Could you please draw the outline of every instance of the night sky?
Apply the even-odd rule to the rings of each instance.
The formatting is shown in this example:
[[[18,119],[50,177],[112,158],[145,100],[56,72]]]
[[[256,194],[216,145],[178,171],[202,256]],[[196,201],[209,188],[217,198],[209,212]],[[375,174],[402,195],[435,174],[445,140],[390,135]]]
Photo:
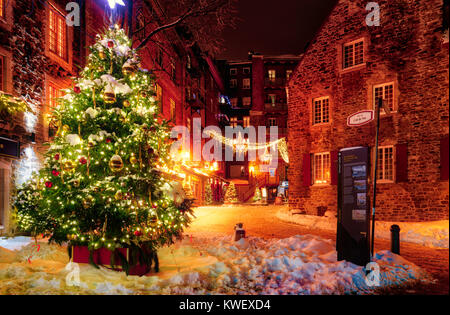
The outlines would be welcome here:
[[[318,29],[333,7],[336,0],[239,0],[238,6],[240,22],[239,20],[235,29],[228,28],[224,32],[223,37],[225,41],[225,51],[217,58],[226,59],[246,59],[248,51],[252,50],[267,55],[290,54],[300,54],[303,50],[306,44],[311,40]]]

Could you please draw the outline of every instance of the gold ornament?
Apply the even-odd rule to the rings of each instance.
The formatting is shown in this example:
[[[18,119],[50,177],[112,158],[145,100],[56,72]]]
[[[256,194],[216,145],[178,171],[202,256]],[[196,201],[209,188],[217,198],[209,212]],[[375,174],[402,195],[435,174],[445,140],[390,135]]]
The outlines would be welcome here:
[[[114,155],[111,159],[109,163],[110,168],[112,172],[117,173],[121,171],[123,169],[124,165],[122,159],[119,155]]]
[[[74,187],[76,187],[76,188],[80,186],[80,181],[77,179],[72,182]]]
[[[124,100],[123,102],[123,106],[126,108],[127,108],[131,105],[130,104],[129,100]]]
[[[95,201],[95,199],[91,196],[90,195],[88,196],[84,199],[83,198],[82,204],[85,209],[91,208]]]
[[[122,70],[123,74],[128,76],[129,75],[134,75],[136,73],[136,69],[135,65],[131,60],[127,60],[123,66],[122,65]]]
[[[99,51],[99,56],[101,60],[104,60],[106,57],[106,55],[104,51],[102,50]]]
[[[69,173],[73,172],[75,169],[75,164],[71,161],[66,161],[63,165],[63,170],[64,172]]]
[[[168,208],[168,204],[165,200],[162,204],[162,206],[165,210],[166,209]]]
[[[117,191],[114,197],[116,197],[114,198],[118,201],[123,199],[123,195],[122,191]]]
[[[114,91],[114,90],[110,84],[108,84],[105,89],[103,94],[103,98],[105,102],[105,103],[110,104],[114,103],[116,100],[116,95]]]
[[[132,165],[136,165],[138,162],[138,161],[134,154],[132,154],[132,156],[130,158],[130,162]]]

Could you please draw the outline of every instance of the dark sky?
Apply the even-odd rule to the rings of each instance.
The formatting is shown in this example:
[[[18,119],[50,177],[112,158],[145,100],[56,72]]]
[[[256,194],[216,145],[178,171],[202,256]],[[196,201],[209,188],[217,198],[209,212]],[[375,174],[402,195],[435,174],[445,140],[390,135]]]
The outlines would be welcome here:
[[[225,30],[223,35],[225,42],[226,50],[218,57],[222,59],[246,59],[248,51],[252,50],[266,55],[289,54],[298,54],[302,52],[307,42],[310,41],[332,8],[336,0],[239,0],[238,7],[240,20],[237,24],[235,29],[229,28]]]

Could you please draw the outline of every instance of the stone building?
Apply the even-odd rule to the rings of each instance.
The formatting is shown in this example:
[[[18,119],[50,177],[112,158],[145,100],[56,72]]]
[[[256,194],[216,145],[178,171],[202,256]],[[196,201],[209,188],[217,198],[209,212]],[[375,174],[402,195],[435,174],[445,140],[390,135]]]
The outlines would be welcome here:
[[[347,127],[347,116],[364,109],[374,109],[375,100],[382,97],[393,113],[387,115],[382,111],[380,121],[379,171],[377,175],[377,218],[382,220],[401,221],[429,221],[449,218],[448,146],[449,128],[449,89],[448,2],[440,0],[411,0],[378,1],[380,8],[380,25],[369,26],[366,21],[366,1],[356,0],[339,0],[312,41],[294,72],[288,86],[289,127],[289,149],[290,209],[300,213],[319,214],[324,210],[337,211],[337,153],[340,149],[358,146],[371,147],[371,184],[373,177],[375,134],[375,124],[371,123],[360,127]]]

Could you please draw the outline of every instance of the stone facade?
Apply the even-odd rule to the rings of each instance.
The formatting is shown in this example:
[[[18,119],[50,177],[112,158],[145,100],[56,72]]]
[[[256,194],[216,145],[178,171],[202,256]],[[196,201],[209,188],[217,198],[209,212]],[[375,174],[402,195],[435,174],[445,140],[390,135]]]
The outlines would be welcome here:
[[[336,152],[343,148],[358,146],[369,146],[372,150],[371,164],[374,165],[375,124],[371,123],[360,127],[348,127],[346,122],[349,115],[361,110],[374,108],[375,86],[388,83],[393,86],[394,113],[381,116],[380,145],[393,147],[393,180],[377,183],[377,218],[381,220],[400,221],[429,221],[449,218],[449,204],[448,159],[449,109],[449,59],[448,40],[443,40],[446,29],[444,18],[443,0],[414,1],[410,0],[379,1],[381,18],[380,26],[366,26],[366,1],[356,0],[339,0],[309,46],[294,73],[288,87],[289,98],[288,139],[290,162],[289,172],[290,208],[303,213],[318,214],[318,207],[324,207],[328,210],[337,211],[337,202],[336,167]],[[330,179],[327,184],[314,185],[311,176],[312,169],[308,154],[331,152]],[[345,68],[344,50],[348,43],[361,40],[364,48],[364,60],[359,65]],[[313,99],[327,97],[329,101],[329,118],[327,123],[313,124]]]

